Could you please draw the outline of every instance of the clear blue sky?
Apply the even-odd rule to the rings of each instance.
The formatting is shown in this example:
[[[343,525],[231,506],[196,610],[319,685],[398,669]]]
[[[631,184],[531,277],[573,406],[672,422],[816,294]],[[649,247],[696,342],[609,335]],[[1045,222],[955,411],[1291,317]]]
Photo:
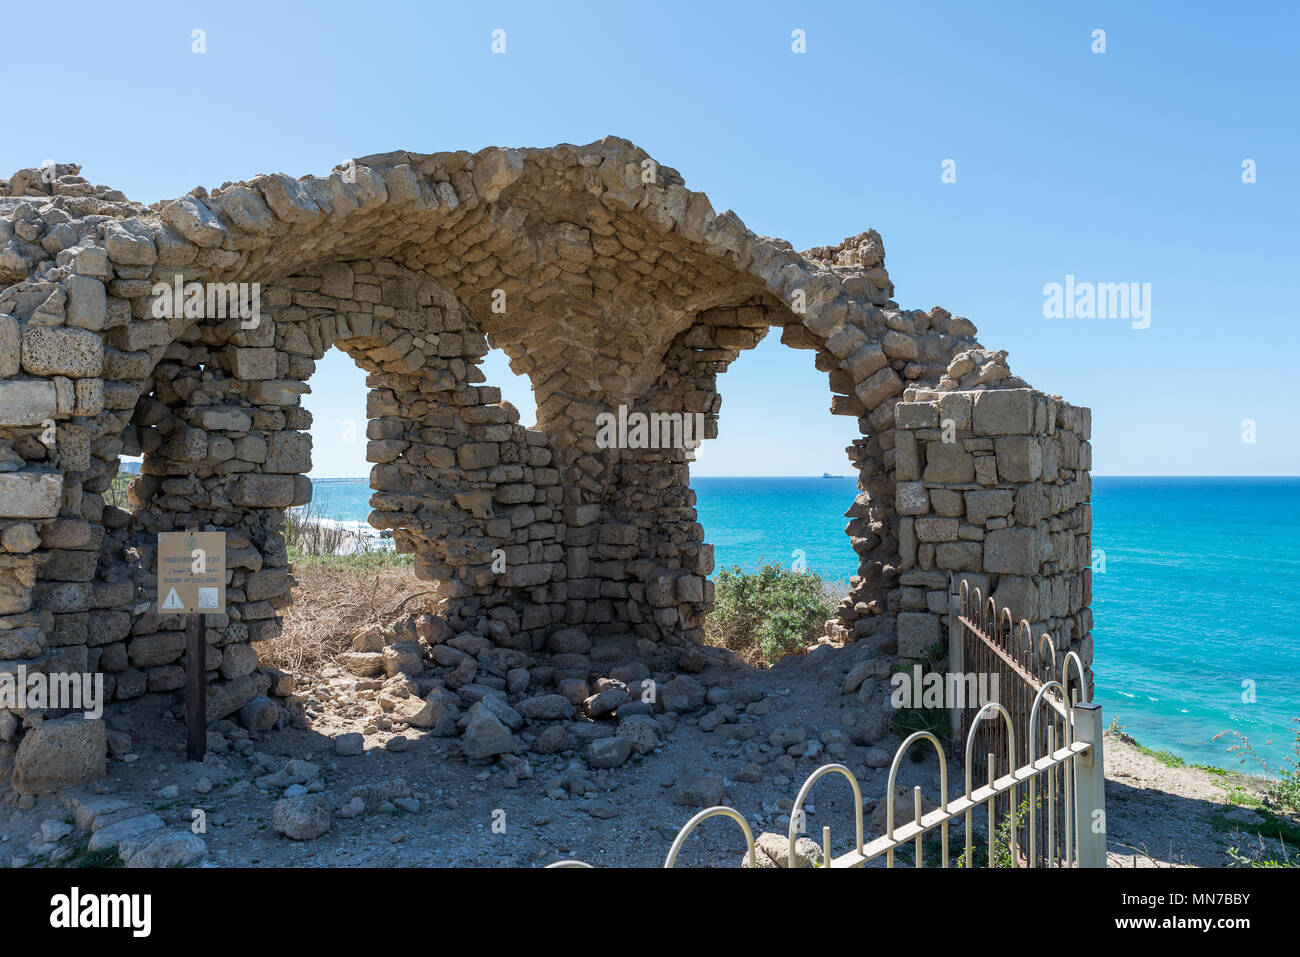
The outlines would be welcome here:
[[[899,302],[910,309],[940,304],[975,321],[985,346],[1009,349],[1012,368],[1033,384],[1094,409],[1094,467],[1099,474],[1298,474],[1300,457],[1295,347],[1300,151],[1296,106],[1300,17],[1294,4],[832,4],[696,3],[331,3],[61,4],[49,21],[6,47],[7,76],[24,90],[25,118],[8,121],[0,156],[5,172],[51,159],[84,163],[83,175],[147,202],[263,172],[323,173],[347,157],[396,148],[427,151],[590,142],[612,132],[632,140],[756,230],[806,248],[875,227],[884,238]],[[812,368],[812,354],[783,349],[773,336],[723,377],[722,437],[705,447],[698,475],[846,473],[853,420],[829,417],[825,378]],[[363,377],[337,352],[321,363],[307,404],[316,415],[317,475],[365,475]],[[1151,283],[1152,324],[1139,331],[1122,319],[1044,319],[1043,286],[1069,274],[1082,281]],[[487,371],[532,422],[528,392],[495,356]],[[506,30],[506,54],[489,51],[494,29]],[[794,29],[806,31],[807,53],[790,52]],[[1256,161],[1258,182],[1242,184],[1241,163]],[[956,160],[957,183],[940,182],[945,159]],[[194,29],[206,31],[206,54],[191,53]],[[1091,53],[1094,29],[1106,30],[1106,53]],[[357,422],[357,442],[338,441],[347,419]],[[1244,419],[1255,421],[1256,442],[1241,442]]]

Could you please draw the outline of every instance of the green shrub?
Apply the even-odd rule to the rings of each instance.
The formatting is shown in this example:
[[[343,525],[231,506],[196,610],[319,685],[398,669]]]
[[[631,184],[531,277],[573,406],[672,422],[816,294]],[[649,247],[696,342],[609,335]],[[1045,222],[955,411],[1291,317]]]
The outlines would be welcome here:
[[[739,565],[721,569],[715,582],[715,609],[706,621],[706,633],[710,643],[746,653],[751,657],[773,662],[789,654],[802,653],[822,632],[824,624],[834,613],[835,603],[824,580],[816,573],[792,571],[776,564],[762,564],[753,572],[744,572]]]

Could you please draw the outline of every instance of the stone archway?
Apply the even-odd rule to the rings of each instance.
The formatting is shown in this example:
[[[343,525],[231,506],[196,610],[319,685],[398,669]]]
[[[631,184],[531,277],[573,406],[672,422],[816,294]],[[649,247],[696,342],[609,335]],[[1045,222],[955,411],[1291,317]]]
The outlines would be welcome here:
[[[1087,413],[1032,390],[974,339],[974,325],[943,310],[907,311],[895,304],[879,235],[869,232],[799,254],[786,242],[757,236],[627,141],[610,138],[584,147],[368,156],[339,166],[328,178],[270,175],[146,208],[56,182],[50,198],[31,177],[15,176],[1,200],[0,383],[0,523],[4,523],[0,663],[83,671],[117,667],[116,693],[175,682],[177,623],[151,613],[151,535],[198,520],[236,535],[230,619],[215,626],[223,651],[210,716],[228,714],[270,682],[240,646],[272,634],[290,584],[279,513],[309,497],[310,418],[299,404],[316,359],[337,345],[369,370],[374,518],[450,601],[448,627],[483,634],[503,648],[574,655],[605,641],[604,657],[687,654],[711,605],[712,556],[692,511],[686,450],[601,448],[597,419],[622,407],[661,413],[703,413],[716,433],[717,373],[773,325],[791,347],[812,349],[833,393],[831,412],[857,417],[861,434],[850,453],[861,479],[847,529],[860,569],[827,634],[844,641],[895,623],[901,655],[943,635],[947,573],[970,574],[1084,652],[1089,663]],[[256,283],[263,301],[257,326],[221,315],[158,317],[156,286],[178,280],[214,287]],[[476,369],[489,345],[500,346],[537,394],[538,428],[524,429]],[[123,450],[146,454],[130,517],[102,504]]]

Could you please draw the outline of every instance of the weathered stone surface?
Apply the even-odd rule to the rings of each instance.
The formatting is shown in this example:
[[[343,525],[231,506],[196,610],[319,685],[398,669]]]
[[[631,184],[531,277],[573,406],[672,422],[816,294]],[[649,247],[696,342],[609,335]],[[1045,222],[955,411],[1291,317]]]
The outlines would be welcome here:
[[[266,475],[250,474],[240,477],[233,491],[232,500],[235,504],[266,508],[282,508],[291,506],[296,501],[296,484],[292,475]]]
[[[162,833],[165,827],[165,822],[157,813],[132,813],[97,828],[88,841],[87,848],[92,853],[126,846],[128,850],[144,846]]]
[[[625,763],[632,753],[633,745],[631,741],[621,737],[597,739],[589,744],[586,751],[586,759],[589,765],[594,768],[616,768]]]
[[[242,726],[250,731],[259,732],[269,731],[276,726],[279,718],[279,708],[269,697],[259,695],[244,703],[239,710],[239,721]]]
[[[127,855],[123,850],[125,842],[119,845],[119,853],[128,868],[159,868],[186,867],[205,857],[207,853],[206,842],[199,836],[186,830],[166,830],[154,836]]]
[[[462,746],[467,757],[474,760],[488,759],[497,755],[515,753],[517,746],[509,730],[492,711],[480,701],[472,707],[468,714],[468,720],[462,740]]]
[[[710,807],[722,804],[725,796],[725,785],[721,775],[710,773],[696,773],[687,776],[673,789],[672,798],[673,804],[691,807]]]
[[[68,325],[94,331],[102,330],[107,317],[107,302],[104,285],[101,281],[90,276],[74,275],[67,279],[67,294],[66,321]]]
[[[156,261],[157,253],[151,231],[146,224],[138,220],[109,221],[104,227],[105,248],[109,257],[116,263],[127,265],[150,265]]]
[[[220,221],[201,200],[186,196],[165,206],[162,211],[162,219],[187,239],[199,246],[208,247],[220,245],[227,231]]]
[[[704,706],[705,700],[705,689],[693,678],[687,675],[680,675],[665,684],[662,689],[663,701],[666,708],[679,712],[693,712]]]
[[[86,329],[29,327],[22,332],[22,369],[30,375],[55,375],[77,378],[97,376],[101,373],[103,362],[103,343],[101,337]]]
[[[991,572],[1025,576],[1038,574],[1040,561],[1037,536],[1034,530],[1029,528],[1016,527],[989,531],[984,540],[984,570]]]
[[[926,483],[957,484],[973,482],[974,476],[974,457],[959,445],[933,441],[925,445],[926,465],[923,476]]]
[[[360,677],[369,677],[384,673],[384,658],[382,652],[345,652],[339,656],[339,663],[351,673]]]
[[[755,838],[756,851],[773,862],[777,868],[788,868],[790,864],[790,847],[788,835],[765,832]],[[806,837],[798,837],[795,842],[794,851],[794,867],[798,868],[821,867],[824,857],[822,848],[816,841]]]
[[[62,494],[63,480],[60,474],[48,472],[9,472],[0,474],[0,518],[50,518],[57,514]]]
[[[79,713],[68,717],[41,722],[26,732],[15,756],[13,772],[13,786],[19,793],[32,794],[55,791],[80,785],[104,774],[107,751],[106,727],[102,721],[85,719]]]
[[[526,718],[530,720],[566,720],[572,716],[574,707],[570,701],[560,694],[548,694],[527,699],[519,703],[517,710]]]
[[[626,740],[630,743],[634,752],[642,755],[650,753],[659,746],[658,727],[653,718],[645,715],[634,715],[620,719],[616,734],[620,738]]]
[[[926,613],[909,613],[900,614],[897,621],[898,643],[899,655],[905,658],[923,658],[940,642],[939,617]]]
[[[1004,608],[1012,610],[1013,620],[1018,624],[1022,620],[1035,621],[1038,616],[1038,590],[1030,577],[1002,575],[992,597],[999,611]]]
[[[996,453],[998,474],[1002,481],[1013,483],[1024,483],[1038,480],[1042,471],[1042,448],[1037,438],[1026,435],[1003,436],[996,440]]]
[[[1011,512],[1013,505],[1013,492],[1009,489],[968,490],[965,495],[967,517],[970,522],[982,525],[991,518],[1005,516]]]
[[[896,506],[900,515],[924,515],[929,511],[930,505],[929,494],[924,483],[920,482],[900,482],[896,487]]]
[[[423,662],[421,649],[416,642],[399,642],[385,648],[382,653],[384,673],[391,677],[398,674],[403,674],[413,677],[418,677],[423,670]]]
[[[19,324],[12,316],[0,315],[0,379],[6,379],[18,374],[21,366],[21,330]]]
[[[324,800],[319,796],[311,794],[283,798],[276,802],[272,810],[272,826],[275,831],[297,841],[307,841],[316,839],[328,831],[331,823],[331,814]]]

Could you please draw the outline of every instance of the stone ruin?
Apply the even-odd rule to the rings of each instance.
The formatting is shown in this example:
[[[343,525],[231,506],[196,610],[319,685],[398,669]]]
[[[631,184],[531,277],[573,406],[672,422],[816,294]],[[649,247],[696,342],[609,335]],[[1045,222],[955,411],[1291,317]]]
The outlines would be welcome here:
[[[773,329],[827,374],[831,414],[856,417],[861,434],[846,451],[860,478],[846,530],[860,567],[825,634],[836,643],[871,638],[897,657],[921,657],[946,638],[949,572],[965,575],[1091,665],[1089,414],[1012,376],[1004,353],[981,348],[973,324],[942,309],[908,310],[897,305],[876,231],[798,253],[785,241],[758,236],[625,139],[609,138],[586,146],[366,155],[324,176],[263,175],[144,207],[62,165],[18,172],[0,190],[0,670],[103,674],[114,700],[183,687],[183,619],[155,612],[156,533],[196,526],[229,534],[229,613],[208,619],[210,722],[275,689],[250,647],[277,635],[293,582],[283,534],[286,510],[310,500],[311,414],[300,406],[317,360],[337,346],[367,371],[373,526],[384,529],[446,601],[430,641],[474,635],[479,680],[496,687],[521,656],[549,655],[551,683],[641,659],[675,671],[697,668],[714,564],[689,481],[691,448],[608,448],[596,439],[601,413],[702,414],[707,437],[717,435],[719,373]],[[0,773],[27,790],[58,785],[58,771],[40,768],[60,743],[22,755],[42,716],[0,711]],[[529,429],[478,368],[491,346],[500,347],[537,395],[537,424]],[[144,457],[126,511],[104,503],[122,455]],[[193,309],[158,310],[159,285],[204,284]],[[253,323],[235,309],[240,286],[250,283],[261,312]],[[76,721],[67,735],[103,737],[96,721]]]

